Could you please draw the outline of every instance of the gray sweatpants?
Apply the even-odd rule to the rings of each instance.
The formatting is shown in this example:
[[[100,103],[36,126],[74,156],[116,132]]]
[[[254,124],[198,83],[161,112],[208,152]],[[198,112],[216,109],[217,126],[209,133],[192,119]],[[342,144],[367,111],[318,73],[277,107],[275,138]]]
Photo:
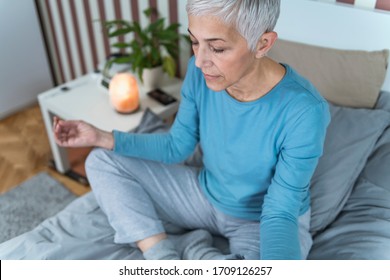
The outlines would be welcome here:
[[[203,194],[198,181],[199,168],[182,165],[169,165],[157,162],[122,156],[103,149],[94,149],[87,159],[86,168],[88,177],[98,203],[115,231],[115,242],[129,244],[163,232],[178,233],[185,230],[200,229],[206,229],[212,234],[224,236],[228,239],[231,253],[240,255],[247,259],[260,259],[259,237],[259,222],[239,219],[226,215],[212,206]],[[299,218],[299,229],[302,255],[305,259],[313,242],[309,232],[310,216],[310,210]]]

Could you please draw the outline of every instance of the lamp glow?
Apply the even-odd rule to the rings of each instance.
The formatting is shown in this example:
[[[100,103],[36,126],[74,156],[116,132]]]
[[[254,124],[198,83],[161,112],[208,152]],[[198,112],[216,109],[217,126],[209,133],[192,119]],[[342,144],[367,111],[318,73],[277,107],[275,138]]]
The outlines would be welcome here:
[[[109,91],[110,99],[111,103],[116,110],[121,113],[131,113],[135,111],[139,108],[139,91],[136,78],[129,73],[117,73],[111,80],[109,86]]]

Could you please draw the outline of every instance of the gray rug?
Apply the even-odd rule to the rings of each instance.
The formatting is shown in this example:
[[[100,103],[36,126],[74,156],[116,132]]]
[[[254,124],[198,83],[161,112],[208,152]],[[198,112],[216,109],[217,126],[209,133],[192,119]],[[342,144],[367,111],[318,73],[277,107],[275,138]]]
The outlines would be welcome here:
[[[57,213],[77,197],[66,189],[63,185],[46,173],[42,172],[16,187],[10,191],[0,196],[0,243],[33,229],[41,222],[47,218],[52,216]]]

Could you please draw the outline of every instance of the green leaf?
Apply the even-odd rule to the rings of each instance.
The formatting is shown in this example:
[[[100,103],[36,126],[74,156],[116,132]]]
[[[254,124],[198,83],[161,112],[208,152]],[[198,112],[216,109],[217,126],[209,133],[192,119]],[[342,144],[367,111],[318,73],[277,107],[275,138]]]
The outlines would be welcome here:
[[[147,30],[153,33],[161,31],[164,27],[164,24],[165,20],[166,19],[162,18],[160,19],[159,19],[152,23],[147,27]]]
[[[172,31],[177,32],[178,28],[182,25],[178,23],[173,23],[169,25],[167,29],[168,30]]]
[[[152,8],[151,7],[146,9],[143,11],[143,12],[146,17],[150,17],[152,13]]]
[[[126,34],[134,31],[134,28],[132,27],[126,27],[128,28],[124,28],[118,29],[114,31],[109,33],[108,36],[111,37],[115,37],[119,36],[124,35]]]
[[[104,67],[102,72],[103,76],[107,78],[111,78],[109,74],[109,70],[114,62],[113,59],[109,59],[111,60],[107,60]]]
[[[138,40],[140,40],[140,43],[143,43],[148,41],[148,37],[146,33],[146,32],[143,31],[139,23],[138,22],[134,22],[133,27],[134,25],[134,30],[135,34],[139,37],[135,39]]]
[[[107,64],[110,68],[113,63],[130,63],[132,70],[142,78],[143,69],[162,65],[165,72],[170,76],[176,75],[176,60],[179,54],[179,42],[181,37],[185,38],[189,41],[189,36],[185,37],[178,33],[180,23],[175,23],[169,24],[166,28],[166,18],[160,17],[156,8],[149,8],[142,11],[149,20],[149,24],[143,29],[138,21],[131,22],[121,19],[107,21],[102,24],[106,29],[105,36],[112,37],[122,36],[129,33],[134,34],[128,42],[117,42],[112,45],[113,47],[124,50],[130,48],[129,54],[123,57],[111,59]],[[168,55],[162,59],[162,54]],[[152,18],[156,19],[152,23]]]
[[[117,19],[115,20],[105,21],[104,24],[107,25],[123,25],[128,27],[131,26],[131,23],[128,21],[121,19]]]
[[[131,42],[130,45],[134,53],[139,52],[141,53],[142,51],[140,44],[136,41],[135,40]]]
[[[137,72],[138,72],[138,76],[141,82],[143,83],[143,77],[142,76],[143,72],[143,68],[139,68]]]
[[[142,54],[137,54],[134,58],[133,63],[134,67],[141,68],[142,68],[144,57],[143,58]]]
[[[126,43],[122,42],[118,42],[113,44],[112,43],[112,47],[119,48],[121,49],[130,47],[130,45]]]
[[[160,47],[164,48],[169,54],[171,56],[174,58],[177,58],[179,53],[179,46],[177,41],[161,41],[160,43]]]
[[[156,49],[152,48],[151,51],[152,63],[153,65],[157,65],[161,64],[160,52],[159,49]]]
[[[179,38],[179,34],[175,32],[164,30],[157,33],[159,34],[156,34],[156,37],[163,41],[173,41],[178,39]]]
[[[128,64],[130,63],[130,59],[131,57],[127,55],[128,56],[114,57],[106,61],[102,72],[103,76],[107,78],[112,78],[109,73],[109,71],[113,64]]]
[[[192,42],[189,35],[186,35],[182,34],[181,37],[182,38],[190,45],[192,44]]]
[[[129,56],[120,56],[122,57],[117,57],[112,59],[113,63],[122,64],[130,63],[131,59]]]
[[[176,63],[174,59],[170,56],[165,56],[163,60],[163,68],[166,73],[171,77],[174,77],[176,72]]]
[[[143,12],[146,17],[150,18],[152,14],[154,14],[158,17],[159,15],[158,10],[156,8],[150,7],[146,9]]]

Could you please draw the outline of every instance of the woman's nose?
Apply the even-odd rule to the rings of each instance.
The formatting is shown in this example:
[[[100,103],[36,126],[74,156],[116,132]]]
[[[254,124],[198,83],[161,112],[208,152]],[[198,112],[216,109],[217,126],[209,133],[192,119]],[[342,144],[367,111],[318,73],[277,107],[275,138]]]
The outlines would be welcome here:
[[[195,58],[195,64],[198,68],[202,68],[211,66],[212,65],[212,61],[211,61],[209,52],[208,52],[207,48],[201,48],[199,47],[195,52],[194,50]]]

